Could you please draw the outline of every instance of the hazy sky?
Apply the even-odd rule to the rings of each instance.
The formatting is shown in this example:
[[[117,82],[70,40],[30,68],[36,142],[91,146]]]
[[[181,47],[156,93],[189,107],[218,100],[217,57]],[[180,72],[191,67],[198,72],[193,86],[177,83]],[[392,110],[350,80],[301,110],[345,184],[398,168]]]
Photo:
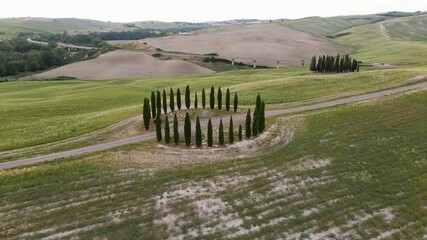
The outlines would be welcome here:
[[[393,11],[427,11],[427,0],[299,0],[295,1],[275,0],[213,0],[209,1],[195,0],[155,0],[151,1],[139,0],[135,1],[131,0],[58,0],[4,0],[0,8],[0,18],[17,17],[43,17],[58,18],[71,17],[123,22],[128,21],[149,20],[172,21],[186,21],[195,22],[217,20],[225,20],[243,18],[274,19],[285,18],[299,18],[311,16],[328,16],[345,15],[366,14]]]

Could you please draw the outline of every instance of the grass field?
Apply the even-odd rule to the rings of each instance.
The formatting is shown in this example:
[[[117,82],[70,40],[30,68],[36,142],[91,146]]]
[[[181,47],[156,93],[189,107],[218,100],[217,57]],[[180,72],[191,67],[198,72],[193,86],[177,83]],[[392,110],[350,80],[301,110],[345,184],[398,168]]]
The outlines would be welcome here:
[[[127,157],[118,157],[117,153],[131,149],[142,154],[156,147],[149,143],[137,145],[88,156],[71,159],[20,169],[0,172],[0,238],[16,237],[25,239],[70,237],[76,235],[82,238],[154,238],[183,237],[199,239],[226,237],[245,239],[257,237],[276,239],[280,237],[310,238],[364,238],[423,239],[427,220],[426,192],[424,187],[427,183],[427,143],[419,139],[427,135],[426,108],[427,95],[425,90],[387,98],[383,100],[360,103],[321,111],[296,119],[300,124],[291,142],[277,150],[257,158],[191,165],[178,165],[165,169],[129,161]]]
[[[384,25],[391,38],[398,40],[411,41],[418,41],[427,42],[427,15],[422,15],[420,16],[408,17],[387,21]]]
[[[418,68],[371,70],[357,73],[338,75],[313,75],[305,69],[255,70],[243,70],[207,75],[131,80],[89,81],[74,80],[66,81],[14,82],[1,84],[0,93],[0,120],[2,124],[0,128],[0,151],[31,146],[73,137],[99,129],[141,113],[142,109],[141,104],[144,98],[150,96],[151,91],[171,87],[184,89],[187,84],[200,93],[202,87],[209,89],[213,82],[216,87],[221,86],[224,92],[229,85],[232,92],[238,91],[241,105],[252,105],[257,93],[261,94],[267,103],[276,103],[296,101],[343,92],[373,87],[395,82],[426,73],[423,67]]]

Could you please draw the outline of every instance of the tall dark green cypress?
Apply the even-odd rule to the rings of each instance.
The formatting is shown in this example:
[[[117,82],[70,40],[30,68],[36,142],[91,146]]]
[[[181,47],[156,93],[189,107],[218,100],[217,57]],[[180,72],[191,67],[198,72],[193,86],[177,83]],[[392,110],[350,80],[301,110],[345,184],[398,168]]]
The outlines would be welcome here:
[[[249,108],[246,116],[245,127],[245,135],[248,140],[251,136],[252,135],[251,130],[251,112]]]
[[[210,92],[210,109],[213,110],[215,106],[215,91],[213,86],[212,85]]]
[[[197,109],[198,109],[198,99],[197,92],[195,92],[194,104],[194,108]]]
[[[256,104],[253,117],[252,134],[255,136],[257,136],[259,132],[259,115],[261,103],[261,99],[259,94],[258,93],[256,100]]]
[[[175,105],[174,96],[174,92],[172,88],[170,88],[170,103],[169,101],[170,105],[170,109],[173,113],[175,110]]]
[[[174,136],[174,143],[177,145],[179,142],[179,129],[177,116],[175,113],[174,116],[173,128]]]
[[[227,88],[226,95],[226,111],[230,111],[230,98],[231,100],[230,92],[229,88]]]
[[[187,146],[190,146],[191,142],[191,120],[188,112],[186,112],[184,126],[184,134],[185,142]]]
[[[204,110],[206,106],[206,95],[204,87],[202,90],[202,106]]]
[[[162,105],[161,102],[162,98],[161,100],[161,94],[159,90],[157,91],[156,102],[157,110],[157,114],[161,114],[161,110],[162,106],[160,105]]]
[[[151,114],[150,107],[150,103],[148,99],[146,98],[144,99],[143,110],[143,120],[145,129],[148,130],[150,125]]]
[[[170,144],[171,139],[170,138],[170,128],[168,116],[166,114],[165,121],[165,142],[166,144]]]
[[[163,89],[163,110],[166,115],[167,112],[167,97],[165,89]]]
[[[229,125],[229,143],[232,144],[234,143],[234,129],[233,118],[231,115]]]
[[[212,147],[213,145],[213,131],[211,118],[209,118],[207,129],[207,143],[209,147]]]
[[[243,137],[243,132],[242,125],[239,125],[238,136],[238,140],[241,141],[242,141]]]
[[[156,99],[154,90],[151,94],[151,110],[152,118],[155,118],[156,116]]]
[[[217,100],[218,105],[218,109],[221,110],[222,108],[222,92],[220,87],[218,87]]]
[[[316,72],[316,56],[314,56],[311,58],[310,69],[309,67],[310,71],[315,72]]]
[[[218,137],[219,145],[221,145],[221,147],[224,143],[224,137],[223,122],[221,117],[220,122],[219,129],[219,133]]]
[[[238,107],[238,97],[237,93],[235,93],[234,98],[234,111],[236,114]]]
[[[335,60],[335,72],[339,73],[340,71],[340,56],[338,53]]]
[[[160,142],[162,141],[161,123],[160,113],[158,110],[156,117],[156,133],[157,141]]]
[[[177,90],[177,106],[178,110],[181,110],[182,105],[181,100],[181,93],[179,87]]]
[[[190,95],[190,89],[189,85],[187,85],[185,91],[185,104],[187,109],[190,109],[190,100],[191,102]]]
[[[196,145],[197,147],[201,147],[202,143],[202,134],[200,122],[199,118],[197,115],[196,124]]]
[[[266,102],[262,101],[259,113],[259,132],[262,133],[265,129],[265,103]]]

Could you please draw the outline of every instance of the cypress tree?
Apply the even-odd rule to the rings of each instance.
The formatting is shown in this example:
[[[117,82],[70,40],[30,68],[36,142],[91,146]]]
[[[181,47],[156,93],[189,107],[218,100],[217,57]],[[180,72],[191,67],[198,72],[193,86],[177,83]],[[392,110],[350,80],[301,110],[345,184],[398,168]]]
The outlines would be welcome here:
[[[150,107],[150,103],[148,99],[146,98],[144,99],[143,110],[143,120],[145,129],[148,130],[150,125],[151,114]]]
[[[237,93],[235,93],[234,98],[234,111],[236,114],[238,107],[238,97]]]
[[[356,59],[353,59],[353,65],[352,63],[353,67],[352,65],[353,71],[353,72],[357,70],[358,68],[358,63]]]
[[[338,53],[335,60],[335,72],[339,73],[340,71],[340,56]]]
[[[316,67],[316,56],[313,56],[311,60],[310,67],[310,71],[315,72],[317,72]]]
[[[202,92],[202,106],[204,110],[206,106],[206,97],[205,90],[203,87]]]
[[[163,108],[165,115],[167,112],[167,97],[165,89],[163,89]]]
[[[239,125],[238,136],[239,141],[242,141],[243,137],[243,134],[242,125]]]
[[[185,142],[187,146],[190,146],[191,142],[191,122],[190,117],[188,112],[186,112],[184,126],[184,134]]]
[[[232,144],[234,143],[234,132],[233,119],[231,115],[229,125],[229,143]]]
[[[218,109],[221,110],[222,108],[222,92],[220,87],[218,87],[217,100],[218,105]]]
[[[178,110],[181,110],[181,105],[182,107],[181,100],[181,93],[179,87],[177,90],[177,106]]]
[[[177,145],[179,142],[179,129],[177,116],[175,113],[174,116],[173,128],[174,136],[174,143]]]
[[[323,55],[322,62],[322,73],[325,73],[326,71],[326,57],[327,56]]]
[[[344,62],[344,58],[343,56],[340,60],[340,73],[343,73],[345,70]]]
[[[223,125],[222,118],[220,119],[219,132],[219,138],[218,136],[219,140],[217,141],[219,141],[219,145],[221,145],[221,147],[224,143],[224,136]]]
[[[250,138],[252,134],[251,133],[251,113],[249,108],[246,116],[245,129],[245,134],[247,139],[249,139]]]
[[[157,110],[157,114],[161,114],[161,107],[162,109],[161,102],[161,94],[159,90],[157,92],[156,100]]]
[[[195,92],[194,107],[196,109],[198,109],[198,99],[197,92]]]
[[[252,134],[255,136],[257,136],[259,132],[259,114],[261,102],[259,93],[256,100],[256,104],[253,116]]]
[[[151,94],[151,110],[152,118],[155,118],[156,116],[156,99],[154,90]]]
[[[189,85],[187,85],[185,91],[185,104],[187,109],[191,108],[190,107],[190,99],[191,101],[190,96],[190,89]]]
[[[215,106],[215,97],[214,93],[215,95],[214,91],[215,91],[213,86],[212,85],[210,92],[210,109],[213,110]]]
[[[321,67],[322,63],[321,65],[322,60],[322,56],[319,56],[319,58],[317,64],[317,69],[316,67],[317,71],[318,72],[322,72]]]
[[[197,115],[196,124],[196,145],[197,147],[201,147],[202,141],[202,133],[200,123],[199,117]]]
[[[229,88],[227,88],[226,95],[226,111],[229,111],[230,109],[230,101],[231,95],[230,97],[230,92]]]
[[[259,132],[262,133],[265,129],[265,103],[266,102],[262,101],[259,113]]]
[[[166,144],[170,144],[171,139],[170,138],[170,128],[168,116],[166,114],[165,121],[165,142]]]
[[[171,87],[170,89],[170,109],[173,113],[175,109],[174,93],[173,89]]]
[[[157,112],[156,118],[155,122],[156,120],[156,133],[157,141],[160,142],[162,141],[161,123],[160,112]]]
[[[211,118],[209,118],[207,129],[207,143],[209,147],[212,147],[213,145],[213,132]]]

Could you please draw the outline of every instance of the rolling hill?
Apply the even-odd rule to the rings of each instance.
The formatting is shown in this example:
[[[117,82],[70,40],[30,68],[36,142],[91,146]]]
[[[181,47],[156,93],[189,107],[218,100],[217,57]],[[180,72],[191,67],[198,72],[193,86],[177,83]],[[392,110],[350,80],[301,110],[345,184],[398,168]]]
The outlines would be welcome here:
[[[194,35],[188,36],[173,36],[161,38],[153,38],[144,40],[149,44],[155,47],[170,51],[204,54],[215,53],[224,58],[231,59],[249,64],[256,60],[258,65],[276,67],[276,61],[280,61],[280,66],[301,66],[301,60],[308,61],[314,54],[325,54],[350,53],[352,49],[337,44],[333,44],[326,38],[294,30],[273,24],[254,24],[252,25],[238,25],[209,29],[201,31]]]

